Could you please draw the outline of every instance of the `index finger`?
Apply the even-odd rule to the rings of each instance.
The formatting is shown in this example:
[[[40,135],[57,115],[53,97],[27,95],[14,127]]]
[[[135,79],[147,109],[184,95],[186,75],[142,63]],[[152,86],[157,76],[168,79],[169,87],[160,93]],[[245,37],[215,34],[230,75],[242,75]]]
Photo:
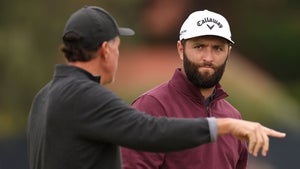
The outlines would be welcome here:
[[[286,135],[286,133],[281,132],[265,127],[264,128],[264,129],[267,135],[273,137],[280,138],[284,138]]]

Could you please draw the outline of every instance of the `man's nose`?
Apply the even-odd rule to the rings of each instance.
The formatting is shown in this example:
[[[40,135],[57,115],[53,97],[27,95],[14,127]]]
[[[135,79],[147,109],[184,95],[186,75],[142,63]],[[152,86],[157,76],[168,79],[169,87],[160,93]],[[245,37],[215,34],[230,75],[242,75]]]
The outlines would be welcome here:
[[[213,60],[213,50],[212,49],[208,47],[208,48],[205,49],[203,55],[203,59],[204,61],[208,61],[208,62]]]

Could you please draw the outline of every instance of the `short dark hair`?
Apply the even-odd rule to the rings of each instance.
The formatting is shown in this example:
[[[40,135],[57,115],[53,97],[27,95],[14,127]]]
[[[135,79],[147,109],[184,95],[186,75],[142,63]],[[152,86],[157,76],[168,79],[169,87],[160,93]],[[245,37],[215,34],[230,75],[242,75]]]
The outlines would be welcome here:
[[[73,32],[68,32],[63,38],[63,44],[61,48],[61,50],[64,54],[66,59],[70,62],[81,61],[85,62],[90,60],[95,57],[93,53],[94,53],[98,50],[99,46],[97,47],[92,47],[84,45],[81,37],[77,34]]]

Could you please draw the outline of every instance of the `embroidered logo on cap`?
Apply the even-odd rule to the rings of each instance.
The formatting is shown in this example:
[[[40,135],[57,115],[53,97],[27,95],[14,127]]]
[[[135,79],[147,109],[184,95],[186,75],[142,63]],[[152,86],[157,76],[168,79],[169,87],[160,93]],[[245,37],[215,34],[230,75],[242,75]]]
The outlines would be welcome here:
[[[215,24],[220,28],[224,27],[223,26],[217,19],[211,18],[206,17],[206,18],[203,19],[198,21],[197,24],[199,26],[201,26],[206,23],[207,27],[211,30],[213,29]],[[213,25],[208,24],[210,23],[213,23]]]
[[[208,27],[211,31],[212,29],[214,26],[215,25],[209,26],[211,25],[207,24]]]

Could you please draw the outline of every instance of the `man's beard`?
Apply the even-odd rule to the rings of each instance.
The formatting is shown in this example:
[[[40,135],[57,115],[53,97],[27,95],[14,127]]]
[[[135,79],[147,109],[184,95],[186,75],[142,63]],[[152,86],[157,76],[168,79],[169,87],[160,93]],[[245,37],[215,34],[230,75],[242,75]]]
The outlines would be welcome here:
[[[193,83],[196,87],[206,89],[211,88],[218,84],[222,77],[226,66],[227,57],[224,63],[220,66],[218,66],[218,67],[209,62],[205,62],[201,64],[197,64],[189,60],[186,55],[185,50],[183,53],[183,58],[184,70],[189,81]],[[198,69],[202,66],[209,66],[215,70],[215,72],[211,75],[207,72],[205,72],[201,74]]]

